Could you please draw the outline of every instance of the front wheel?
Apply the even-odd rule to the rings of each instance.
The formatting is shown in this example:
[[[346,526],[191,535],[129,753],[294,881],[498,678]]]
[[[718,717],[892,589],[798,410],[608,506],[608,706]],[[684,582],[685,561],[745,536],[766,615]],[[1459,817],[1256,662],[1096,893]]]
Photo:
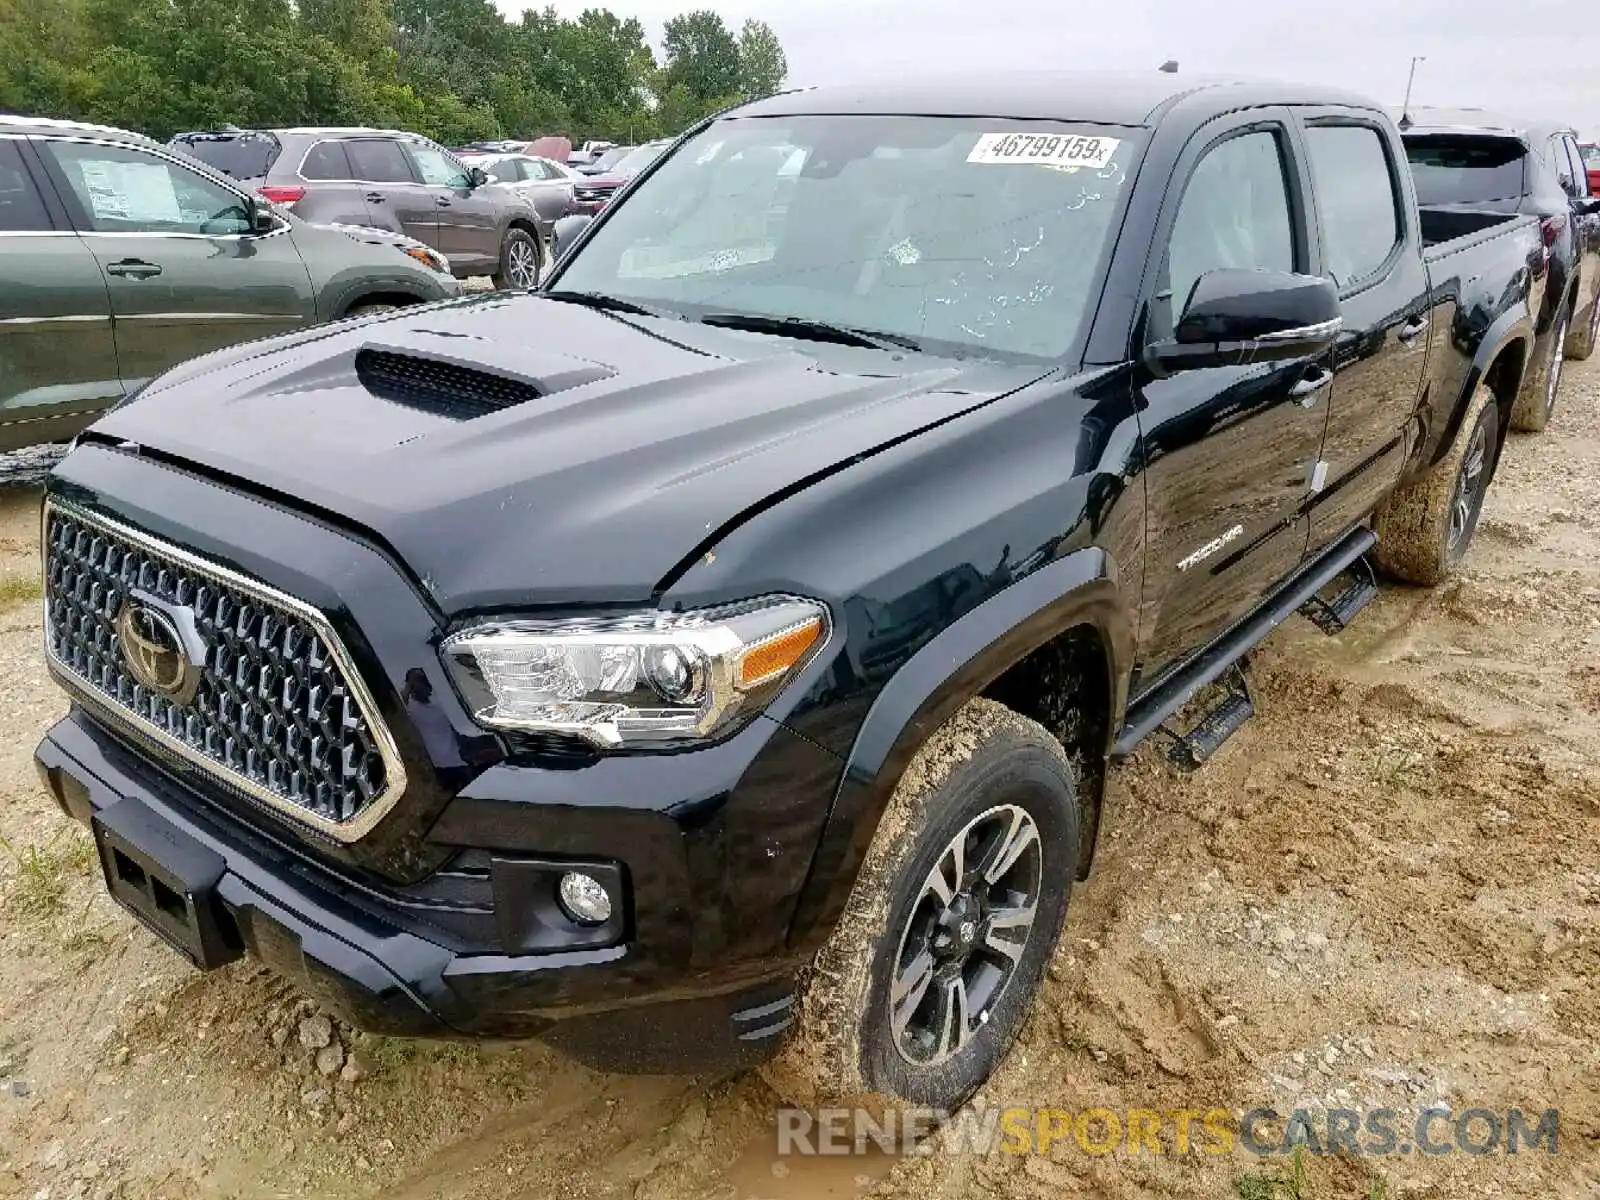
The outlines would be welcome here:
[[[1591,357],[1600,338],[1600,292],[1598,290],[1590,307],[1590,315],[1579,330],[1573,331],[1569,336],[1565,351],[1567,358],[1577,361],[1584,361]]]
[[[523,229],[511,229],[507,234],[502,246],[499,270],[492,279],[496,289],[531,289],[537,285],[540,277],[540,249],[534,237]]]
[[[803,1106],[876,1096],[892,1103],[954,1112],[989,1078],[1022,1027],[1060,933],[1077,864],[1079,810],[1071,768],[1060,742],[1038,724],[991,700],[973,700],[935,733],[911,762],[885,811],[843,914],[804,985],[796,1033],[763,1073],[787,1100]]]
[[[1474,394],[1449,452],[1420,479],[1395,491],[1376,510],[1374,525],[1379,540],[1373,552],[1376,563],[1387,575],[1408,583],[1432,586],[1442,582],[1461,560],[1473,536],[1496,461],[1499,433],[1499,410],[1489,389],[1481,386]]]

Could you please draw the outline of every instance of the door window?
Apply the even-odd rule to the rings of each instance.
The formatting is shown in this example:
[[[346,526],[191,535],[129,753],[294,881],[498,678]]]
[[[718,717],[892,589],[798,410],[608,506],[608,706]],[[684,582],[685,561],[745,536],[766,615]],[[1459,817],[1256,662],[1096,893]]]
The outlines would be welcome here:
[[[511,183],[518,182],[521,178],[516,160],[505,159],[490,163],[484,168],[490,179],[496,182],[505,183]]]
[[[470,179],[465,170],[438,149],[418,144],[412,144],[409,149],[423,182],[428,185],[464,189],[471,187]]]
[[[302,177],[308,180],[321,180],[326,181],[349,180],[357,177],[343,143],[336,141],[322,141],[313,146],[306,156],[300,170]]]
[[[1571,194],[1577,198],[1583,198],[1589,195],[1586,170],[1582,155],[1573,137],[1569,135],[1562,138],[1569,170],[1571,174],[1572,186]]]
[[[1228,268],[1294,271],[1296,262],[1292,217],[1279,138],[1273,132],[1261,131],[1236,136],[1210,149],[1199,161],[1187,184],[1173,226],[1167,254],[1167,284],[1171,289],[1174,314],[1181,314],[1200,276],[1209,271]]]
[[[246,200],[238,193],[173,162],[132,147],[48,140],[39,144],[55,160],[82,209],[90,230],[103,233],[157,233],[217,236],[240,235],[251,231],[250,213]]]
[[[383,183],[410,183],[415,181],[409,164],[399,144],[391,139],[364,138],[347,141],[346,148],[354,171],[353,178],[364,182]]]
[[[546,164],[536,159],[525,158],[518,161],[525,179],[535,181],[547,181],[555,178],[555,172]]]
[[[1355,125],[1319,125],[1306,129],[1306,143],[1324,236],[1324,268],[1342,290],[1377,275],[1399,243],[1402,235],[1400,197],[1383,140],[1376,128]]]
[[[0,232],[35,232],[52,230],[52,222],[23,160],[19,142],[9,139],[0,139]]]

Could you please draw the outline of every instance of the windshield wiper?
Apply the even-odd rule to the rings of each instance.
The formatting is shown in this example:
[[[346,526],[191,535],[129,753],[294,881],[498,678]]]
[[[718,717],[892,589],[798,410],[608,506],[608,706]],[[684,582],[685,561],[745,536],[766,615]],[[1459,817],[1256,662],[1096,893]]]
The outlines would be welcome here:
[[[799,317],[780,317],[740,313],[711,313],[700,318],[701,323],[721,327],[769,333],[867,348],[922,350],[920,343],[905,335],[865,330]]]
[[[537,293],[545,298],[577,304],[600,310],[671,319],[683,319],[676,314],[643,305],[636,302],[596,292],[555,290]]]

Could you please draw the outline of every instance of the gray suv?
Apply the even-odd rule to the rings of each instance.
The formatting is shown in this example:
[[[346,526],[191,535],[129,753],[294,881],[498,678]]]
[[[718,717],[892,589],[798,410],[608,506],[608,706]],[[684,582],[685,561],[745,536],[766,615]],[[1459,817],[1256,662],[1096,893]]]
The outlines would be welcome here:
[[[180,133],[170,144],[230,175],[268,199],[312,222],[370,226],[407,234],[446,255],[457,278],[491,275],[497,287],[532,288],[539,280],[542,244],[550,229],[530,200],[509,189],[488,186],[484,172],[464,165],[442,147],[414,133],[360,128],[307,128],[248,130],[226,127],[220,130]]]

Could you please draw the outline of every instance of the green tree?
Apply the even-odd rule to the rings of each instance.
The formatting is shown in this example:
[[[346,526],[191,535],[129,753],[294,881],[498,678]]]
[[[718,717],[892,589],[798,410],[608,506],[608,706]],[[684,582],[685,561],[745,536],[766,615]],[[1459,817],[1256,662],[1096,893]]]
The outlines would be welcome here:
[[[741,29],[738,41],[740,89],[747,99],[756,99],[774,94],[782,88],[787,75],[787,58],[778,37],[769,25],[759,20],[747,19]]]
[[[665,79],[668,89],[682,85],[692,97],[704,101],[738,94],[741,85],[739,44],[718,14],[710,10],[698,10],[668,20],[665,24],[664,48],[666,53]]]

